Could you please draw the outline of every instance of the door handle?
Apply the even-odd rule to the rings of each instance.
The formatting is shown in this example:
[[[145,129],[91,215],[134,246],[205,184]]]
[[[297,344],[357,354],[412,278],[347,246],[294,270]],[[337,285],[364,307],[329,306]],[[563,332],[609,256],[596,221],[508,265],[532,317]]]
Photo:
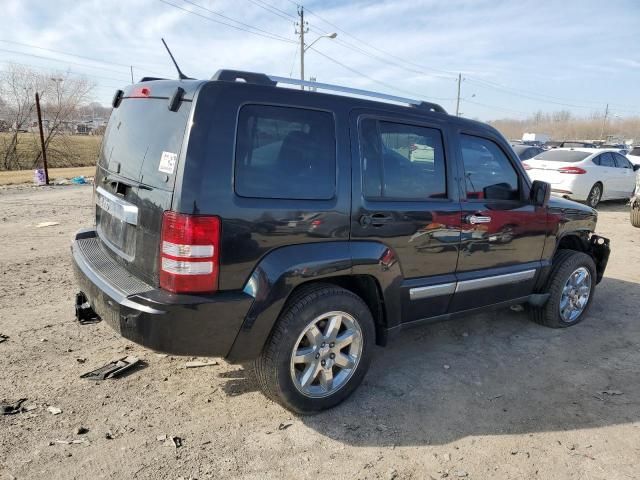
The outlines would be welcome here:
[[[491,217],[489,216],[467,215],[464,219],[465,222],[472,225],[486,223],[490,223],[491,221]]]

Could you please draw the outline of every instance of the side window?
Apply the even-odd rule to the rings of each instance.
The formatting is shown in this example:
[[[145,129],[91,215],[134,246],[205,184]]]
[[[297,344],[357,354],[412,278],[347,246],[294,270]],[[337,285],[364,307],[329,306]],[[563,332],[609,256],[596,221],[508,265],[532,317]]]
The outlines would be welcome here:
[[[616,166],[616,167],[621,168],[628,168],[628,169],[632,168],[631,164],[630,163],[625,157],[620,154],[616,153],[613,154],[615,160]]]
[[[515,200],[519,199],[519,190],[518,175],[508,158],[496,143],[488,139],[462,134],[460,138],[460,142],[465,172],[465,180],[467,199],[476,199]]]
[[[360,147],[363,176],[363,189],[365,197],[373,199],[380,198],[407,200],[443,199],[447,197],[446,186],[445,160],[441,132],[436,129],[364,118],[360,123]]]
[[[294,199],[329,199],[334,196],[336,181],[336,150],[335,131],[333,115],[327,112],[296,108],[256,105],[248,105],[241,108],[239,115],[235,165],[235,189],[237,194],[244,197]]]
[[[611,154],[607,152],[602,154],[599,157],[600,161],[599,165],[605,167],[615,167],[615,163],[613,158]]]

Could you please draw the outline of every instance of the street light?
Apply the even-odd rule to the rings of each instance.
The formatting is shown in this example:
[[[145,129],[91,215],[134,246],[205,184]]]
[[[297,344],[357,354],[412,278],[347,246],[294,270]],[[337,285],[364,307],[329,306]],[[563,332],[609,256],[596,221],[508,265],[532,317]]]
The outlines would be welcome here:
[[[304,68],[304,56],[305,52],[309,49],[316,43],[323,38],[335,39],[337,37],[337,33],[333,32],[333,33],[322,35],[315,39],[314,41],[307,45],[305,45],[304,40],[304,33],[301,34],[301,46],[300,50],[301,56],[300,60],[301,66],[301,80],[305,81]],[[304,85],[301,85],[301,89],[304,90]]]

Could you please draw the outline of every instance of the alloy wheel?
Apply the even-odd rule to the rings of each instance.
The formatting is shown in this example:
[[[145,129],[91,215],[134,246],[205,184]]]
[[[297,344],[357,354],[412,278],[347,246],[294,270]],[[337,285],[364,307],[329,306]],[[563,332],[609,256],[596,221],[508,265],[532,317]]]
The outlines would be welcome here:
[[[559,306],[560,314],[563,321],[567,323],[573,323],[578,319],[587,306],[591,292],[591,286],[592,280],[591,275],[588,269],[584,267],[579,267],[570,275],[563,288]]]
[[[363,351],[363,336],[360,326],[353,316],[345,312],[333,311],[318,316],[306,326],[294,345],[290,362],[290,374],[296,389],[305,396],[312,398],[319,398],[331,395],[344,386],[356,370]]]

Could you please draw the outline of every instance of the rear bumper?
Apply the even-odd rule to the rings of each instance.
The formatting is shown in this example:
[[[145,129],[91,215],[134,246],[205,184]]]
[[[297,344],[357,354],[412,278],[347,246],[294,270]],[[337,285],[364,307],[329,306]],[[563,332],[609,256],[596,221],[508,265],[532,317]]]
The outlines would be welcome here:
[[[85,294],[93,310],[107,323],[125,338],[154,350],[177,355],[201,355],[226,357],[253,301],[252,297],[242,292],[224,292],[211,295],[175,295],[153,287],[132,276],[106,253],[98,240],[95,230],[81,230],[76,235],[71,247],[74,270],[79,289]]]

